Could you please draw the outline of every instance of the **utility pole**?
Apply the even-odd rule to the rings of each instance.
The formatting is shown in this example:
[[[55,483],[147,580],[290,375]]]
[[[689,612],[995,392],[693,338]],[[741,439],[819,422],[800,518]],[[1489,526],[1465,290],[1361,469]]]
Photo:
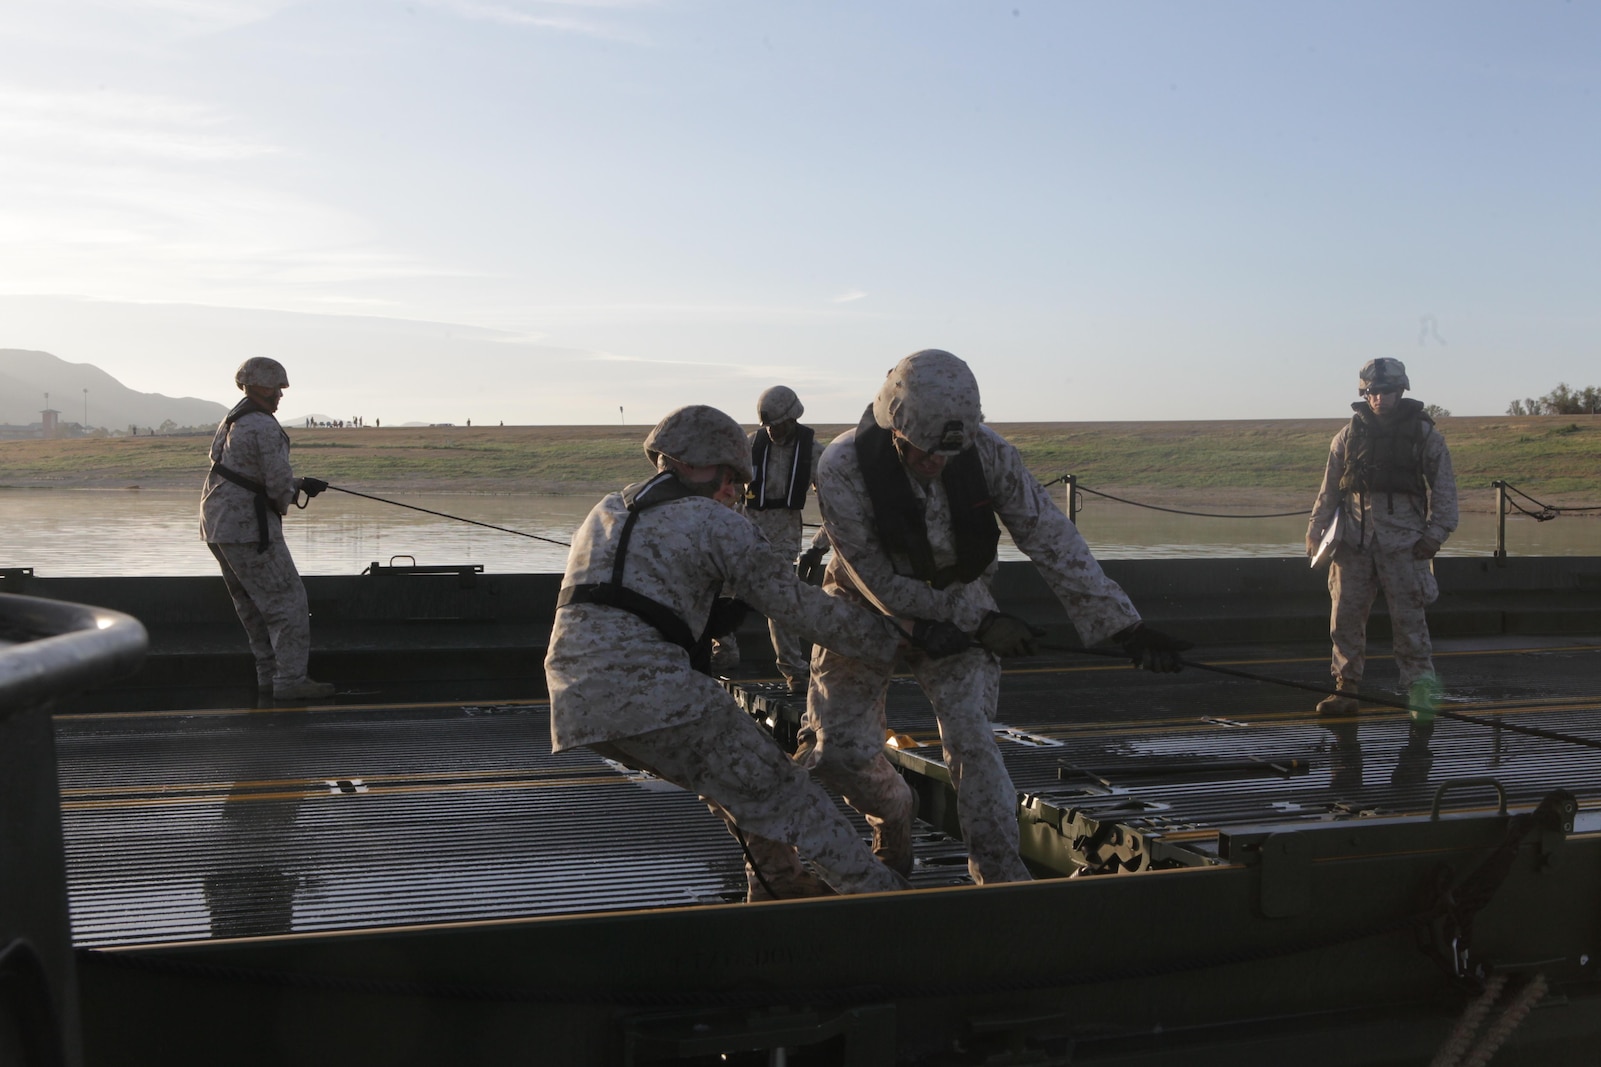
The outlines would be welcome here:
[[[89,390],[86,386],[83,390],[83,428],[86,432],[89,427],[87,413],[87,399]]]

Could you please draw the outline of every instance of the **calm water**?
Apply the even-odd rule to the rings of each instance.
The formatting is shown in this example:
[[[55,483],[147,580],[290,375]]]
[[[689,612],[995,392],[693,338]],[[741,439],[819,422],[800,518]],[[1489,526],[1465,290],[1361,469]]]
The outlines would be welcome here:
[[[32,566],[40,576],[141,575],[207,575],[216,573],[215,563],[198,537],[197,492],[0,489],[0,567]],[[284,523],[289,546],[304,574],[356,574],[369,564],[408,555],[421,564],[481,563],[491,572],[561,571],[565,564],[565,548],[329,491]],[[1101,559],[1290,556],[1302,555],[1305,518],[1230,520],[1184,517],[1096,499],[1080,516],[1080,529]],[[596,499],[580,496],[396,495],[407,503],[566,542]],[[1544,524],[1520,517],[1508,519],[1508,551],[1514,555],[1601,555],[1601,520],[1567,516]],[[1444,555],[1489,555],[1495,546],[1494,516],[1468,513]],[[1002,558],[1023,558],[1009,542],[1003,542]]]

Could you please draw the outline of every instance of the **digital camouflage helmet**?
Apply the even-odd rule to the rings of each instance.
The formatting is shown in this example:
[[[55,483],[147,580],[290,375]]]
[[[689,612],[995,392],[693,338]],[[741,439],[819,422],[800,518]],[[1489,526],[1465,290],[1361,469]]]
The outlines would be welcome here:
[[[287,388],[289,384],[285,368],[276,360],[266,357],[253,357],[243,362],[236,371],[235,381],[238,388],[244,390],[251,386],[255,386],[268,389]]]
[[[1387,357],[1380,357],[1370,360],[1364,364],[1359,373],[1359,396],[1365,396],[1372,392],[1406,391],[1411,388],[1404,364],[1400,360]]]
[[[654,427],[645,440],[643,447],[652,464],[660,468],[660,458],[665,457],[693,467],[724,466],[732,469],[737,480],[748,484],[752,477],[750,445],[745,432],[733,418],[717,409],[706,405],[690,405],[671,412]]]
[[[899,433],[917,448],[928,453],[956,454],[971,446],[983,418],[977,381],[966,363],[947,351],[928,349],[905,357],[890,371],[873,404],[872,411],[877,426]]]
[[[758,415],[761,426],[771,426],[787,420],[798,420],[804,412],[804,408],[796,393],[787,386],[778,385],[765,390],[758,399]]]

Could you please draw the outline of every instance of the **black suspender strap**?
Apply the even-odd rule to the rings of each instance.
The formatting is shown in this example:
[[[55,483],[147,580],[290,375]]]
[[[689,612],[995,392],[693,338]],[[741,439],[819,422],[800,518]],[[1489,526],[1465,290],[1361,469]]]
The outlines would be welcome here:
[[[623,585],[622,580],[633,529],[642,511],[686,496],[672,474],[662,474],[643,485],[632,497],[625,491],[628,513],[619,536],[610,581],[603,583],[586,583],[561,588],[557,600],[557,609],[569,604],[597,604],[627,611],[651,625],[668,641],[682,648],[690,655],[692,666],[703,671],[709,668],[710,641],[705,637],[698,638],[678,613],[666,605]],[[647,502],[641,499],[659,489],[656,498]]]
[[[248,478],[218,462],[213,462],[210,471],[230,482],[254,493],[254,507],[258,528],[257,553],[265,553],[270,545],[270,528],[267,516],[270,499],[263,484]]]
[[[254,494],[254,508],[258,529],[257,553],[265,553],[270,545],[270,527],[267,515],[272,502],[264,484],[249,478],[213,459],[210,472]],[[229,428],[244,415],[258,412],[271,415],[270,411],[247,395],[229,412],[224,421]]]

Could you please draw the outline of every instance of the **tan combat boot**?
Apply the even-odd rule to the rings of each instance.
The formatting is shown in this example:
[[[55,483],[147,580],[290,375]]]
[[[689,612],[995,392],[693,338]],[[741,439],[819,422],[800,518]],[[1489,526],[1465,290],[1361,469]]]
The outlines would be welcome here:
[[[911,817],[909,812],[904,818],[877,822],[873,826],[873,853],[888,867],[904,877],[908,877],[913,869],[914,855],[913,851]]]
[[[292,701],[325,699],[334,695],[336,687],[330,683],[318,682],[308,678],[295,682],[273,685],[273,696],[275,700]]]
[[[1338,693],[1326,696],[1316,705],[1316,710],[1319,715],[1329,717],[1355,716],[1359,710],[1358,701],[1351,696],[1345,694],[1355,691],[1359,682],[1339,677],[1334,685]]]

